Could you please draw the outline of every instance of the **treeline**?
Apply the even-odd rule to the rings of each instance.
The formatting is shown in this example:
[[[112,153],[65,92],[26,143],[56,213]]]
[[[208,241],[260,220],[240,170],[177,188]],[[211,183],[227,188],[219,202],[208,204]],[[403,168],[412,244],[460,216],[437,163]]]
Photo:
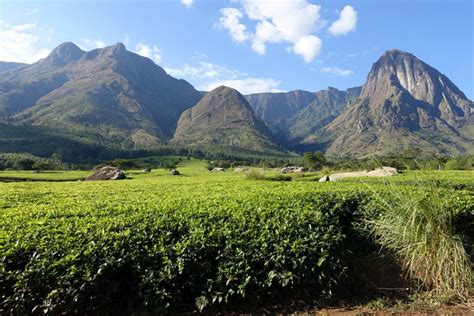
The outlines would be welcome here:
[[[474,155],[464,155],[466,156],[454,157],[438,157],[428,158],[408,157],[404,156],[396,157],[392,156],[388,157],[378,157],[361,159],[349,158],[341,158],[330,161],[325,165],[332,169],[348,170],[363,169],[373,169],[382,166],[389,166],[394,167],[400,170],[474,170]]]
[[[58,157],[44,158],[39,157],[26,153],[0,153],[0,170],[61,170],[67,167]]]

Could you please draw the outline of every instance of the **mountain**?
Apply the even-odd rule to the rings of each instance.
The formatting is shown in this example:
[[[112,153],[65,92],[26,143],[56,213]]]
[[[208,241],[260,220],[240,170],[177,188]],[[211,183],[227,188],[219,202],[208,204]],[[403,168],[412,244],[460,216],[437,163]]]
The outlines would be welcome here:
[[[354,100],[360,95],[361,87],[351,88],[345,91],[343,91],[330,87],[328,89],[319,91],[314,93],[315,99],[289,119],[286,124],[288,129],[288,139],[298,142],[308,137],[317,133],[340,114],[344,111],[348,104]]]
[[[186,81],[173,78],[151,60],[126,50],[122,43],[86,52],[68,41],[58,46],[47,57],[32,64],[0,63],[0,151],[25,152],[46,156],[59,151],[69,157],[108,157],[122,150],[156,148],[161,145],[221,147],[227,150],[243,150],[268,153],[283,152],[284,148],[301,152],[320,150],[331,156],[351,155],[358,157],[398,154],[406,149],[420,148],[426,155],[456,155],[474,152],[474,104],[445,76],[413,55],[399,50],[388,50],[374,63],[363,87],[352,88],[344,91],[332,87],[316,92],[298,90],[279,93],[262,93],[243,96],[236,90],[222,86],[210,92],[199,92]]]
[[[237,90],[223,86],[221,86],[206,94],[195,106],[183,112],[178,122],[177,128],[174,137],[171,141],[172,144],[200,146],[215,146],[233,148],[241,148],[254,151],[280,151],[279,146],[274,143],[271,138],[271,134],[266,125],[254,112],[252,108],[247,101]]]
[[[399,50],[391,50],[384,53],[373,66],[362,89],[361,96],[340,115],[327,125],[321,133],[304,140],[305,144],[328,144],[327,153],[334,156],[347,155],[364,156],[373,155],[396,154],[405,149],[420,148],[428,155],[456,155],[472,151],[474,142],[473,120],[474,112],[474,104],[445,76],[413,55]]]
[[[245,96],[257,115],[270,126],[280,123],[295,115],[300,110],[315,100],[316,97],[314,93],[302,90],[293,91],[278,93],[260,93],[247,95]]]
[[[10,62],[6,62],[0,61],[0,72],[15,68],[16,68],[28,65],[29,64],[22,63]]]
[[[162,143],[173,135],[177,121],[182,112],[197,103],[203,96],[184,80],[178,80],[168,75],[164,70],[149,59],[128,51],[122,43],[86,52],[72,43],[63,43],[56,48],[44,59],[30,65],[14,68],[3,72],[0,81],[0,115],[6,123],[18,125],[36,125],[63,130],[75,135],[89,135],[103,144],[112,144],[124,148],[144,148]]]
[[[293,147],[299,142],[307,137],[316,133],[343,111],[349,102],[357,98],[361,92],[361,87],[351,88],[346,91],[342,91],[329,87],[328,89],[315,92],[310,92],[301,90],[297,90],[284,93],[262,93],[247,95],[246,97],[258,116],[268,125],[270,129],[281,142]]]

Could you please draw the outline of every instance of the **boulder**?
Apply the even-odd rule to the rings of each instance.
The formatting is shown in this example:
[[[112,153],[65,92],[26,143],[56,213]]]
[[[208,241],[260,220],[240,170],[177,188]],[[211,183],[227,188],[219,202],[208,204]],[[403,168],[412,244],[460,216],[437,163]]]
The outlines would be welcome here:
[[[245,168],[239,167],[234,168],[234,171],[237,172],[241,172],[245,171]]]
[[[324,177],[319,180],[320,182],[329,181],[337,181],[341,179],[347,178],[360,177],[383,177],[392,176],[398,174],[398,173],[397,169],[392,167],[384,166],[385,167],[375,169],[370,171],[359,171],[349,172],[335,173],[328,176],[328,180],[323,180]]]
[[[362,177],[366,176],[367,172],[368,171],[356,171],[354,172],[349,172],[337,173],[329,175],[329,181],[337,181],[341,179],[347,178],[358,177]]]
[[[211,170],[214,172],[223,172],[226,170],[224,168],[216,167]]]
[[[120,168],[111,166],[105,166],[96,171],[95,173],[85,178],[86,181],[105,180],[115,180],[124,179],[126,178],[126,174]]]
[[[385,167],[375,169],[371,171],[367,172],[367,176],[376,177],[381,177],[392,176],[396,174],[398,174],[398,172],[396,168],[384,166]]]
[[[330,176],[326,175],[324,176],[317,181],[319,182],[325,182],[330,181],[329,177]]]
[[[181,174],[180,173],[177,169],[173,169],[170,171],[170,175],[176,176]]]
[[[303,167],[289,166],[290,167],[285,167],[281,169],[280,168],[280,172],[285,174],[288,173],[301,173],[305,170],[304,169]]]

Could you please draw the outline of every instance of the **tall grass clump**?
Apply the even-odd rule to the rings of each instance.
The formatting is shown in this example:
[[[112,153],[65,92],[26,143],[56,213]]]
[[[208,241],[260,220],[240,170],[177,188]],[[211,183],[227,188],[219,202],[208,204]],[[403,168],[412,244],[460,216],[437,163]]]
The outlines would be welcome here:
[[[263,171],[252,169],[250,169],[246,174],[246,179],[253,180],[265,180],[265,175]]]
[[[457,211],[445,201],[441,192],[433,183],[427,187],[418,187],[407,189],[402,195],[393,190],[386,194],[374,193],[373,208],[366,218],[367,227],[382,247],[396,253],[411,279],[415,279],[421,282],[422,287],[436,295],[451,299],[455,299],[467,302],[472,291],[472,273],[470,260],[463,246],[461,238],[454,230],[454,218]]]

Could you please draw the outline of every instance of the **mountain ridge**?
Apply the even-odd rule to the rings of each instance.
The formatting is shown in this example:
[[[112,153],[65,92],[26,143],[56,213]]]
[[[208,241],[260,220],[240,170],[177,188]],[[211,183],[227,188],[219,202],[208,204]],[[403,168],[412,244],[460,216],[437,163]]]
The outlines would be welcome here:
[[[0,63],[0,123],[20,127],[36,126],[56,130],[55,137],[62,132],[76,143],[84,141],[124,149],[144,149],[162,145],[230,147],[261,151],[308,150],[325,151],[329,156],[352,155],[358,157],[396,153],[408,148],[421,147],[430,155],[458,155],[474,151],[474,105],[450,79],[412,54],[395,49],[385,51],[373,65],[363,86],[341,90],[331,87],[315,92],[302,90],[274,93],[260,93],[243,96],[235,89],[220,87],[210,92],[198,91],[185,80],[173,78],[151,60],[127,50],[121,43],[85,52],[71,41],[59,45],[47,57],[32,64]]]
[[[96,49],[88,52],[83,51],[75,44],[68,42],[60,45],[45,58],[31,65],[6,71],[0,82],[0,110],[4,116],[9,116],[11,122],[16,124],[53,125],[59,124],[66,128],[71,127],[80,131],[94,129],[98,134],[113,142],[126,142],[128,147],[134,148],[163,143],[174,131],[176,122],[182,112],[196,103],[202,96],[186,81],[173,78],[151,60],[126,50],[124,45],[120,43],[100,49]]]

